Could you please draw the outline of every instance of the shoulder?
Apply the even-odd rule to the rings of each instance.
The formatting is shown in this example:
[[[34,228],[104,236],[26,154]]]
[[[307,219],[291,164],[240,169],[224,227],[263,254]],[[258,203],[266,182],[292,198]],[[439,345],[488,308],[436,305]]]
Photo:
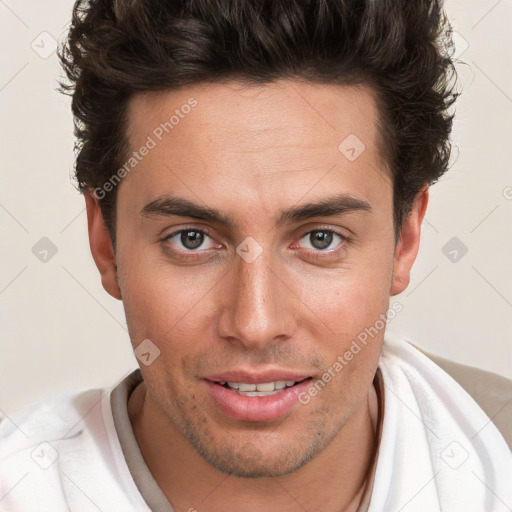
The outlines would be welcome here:
[[[512,449],[512,380],[485,370],[461,364],[430,353],[417,346],[413,345],[455,380],[470,395],[496,426]]]
[[[31,405],[3,420],[0,425],[0,512],[34,512],[60,512],[72,510],[87,512],[101,510],[122,510],[126,512],[150,512],[132,478],[120,445],[113,419],[111,401],[111,389],[94,389],[54,395]]]
[[[2,442],[0,446],[0,457],[5,457],[17,451],[35,446],[43,440],[65,437],[81,419],[85,417],[102,398],[103,390],[99,389],[90,390],[71,393],[59,393],[34,402],[15,413],[4,418],[0,423],[0,438]]]
[[[102,390],[94,389],[72,393],[60,393],[31,404],[20,411],[4,418],[0,423],[0,496],[5,497],[0,504],[0,510],[23,510],[62,510],[66,499],[62,479],[62,467],[66,465],[72,457],[76,459],[89,450],[91,441],[95,442],[101,417],[101,413],[96,406],[100,403],[103,395]]]

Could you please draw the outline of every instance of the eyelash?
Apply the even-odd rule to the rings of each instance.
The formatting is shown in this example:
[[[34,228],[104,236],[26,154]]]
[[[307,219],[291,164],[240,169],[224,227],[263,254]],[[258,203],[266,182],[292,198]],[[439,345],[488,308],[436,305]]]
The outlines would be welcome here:
[[[317,259],[326,258],[325,254],[329,255],[336,254],[346,246],[352,242],[351,238],[337,230],[330,228],[324,228],[320,227],[303,233],[299,238],[299,241],[306,236],[316,232],[322,232],[337,235],[341,240],[336,249],[320,250],[313,250],[307,249],[310,258]],[[204,228],[200,229],[192,227],[187,227],[173,232],[161,239],[161,242],[165,243],[177,235],[185,232],[192,231],[213,238],[209,231]],[[167,244],[167,249],[174,254],[190,259],[201,257],[201,253],[212,250],[191,250],[183,251],[172,248]]]

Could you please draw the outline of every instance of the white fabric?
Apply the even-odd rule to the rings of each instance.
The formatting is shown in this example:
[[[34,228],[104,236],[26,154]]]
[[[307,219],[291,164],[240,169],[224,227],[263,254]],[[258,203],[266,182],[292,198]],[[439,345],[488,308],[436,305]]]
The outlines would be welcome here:
[[[512,455],[500,433],[470,396],[450,377],[421,353],[401,339],[387,332],[385,346],[380,364],[385,386],[385,406],[382,436],[372,497],[369,512],[503,512],[512,510]],[[78,393],[57,395],[31,406],[0,423],[0,512],[118,512],[149,512],[129,472],[115,431],[110,404],[110,391],[90,390]]]
[[[135,484],[127,467],[115,429],[110,404],[110,393],[100,390],[91,390],[74,394],[61,394],[40,402],[11,418],[23,432],[7,419],[0,423],[0,512],[150,512]]]
[[[446,373],[420,352],[402,339],[388,331],[385,337],[386,342],[380,363],[385,389],[385,414],[379,455],[369,512],[503,512],[512,510],[512,455],[504,439],[495,426],[472,398]]]

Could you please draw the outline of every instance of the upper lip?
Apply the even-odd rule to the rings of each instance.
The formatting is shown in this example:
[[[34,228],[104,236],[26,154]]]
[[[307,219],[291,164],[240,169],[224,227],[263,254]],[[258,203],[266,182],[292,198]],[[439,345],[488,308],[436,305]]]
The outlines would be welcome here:
[[[287,370],[274,369],[260,372],[241,370],[237,370],[227,371],[222,373],[206,375],[204,378],[214,382],[231,382],[255,384],[282,381],[300,381],[311,376],[310,374],[299,373]]]

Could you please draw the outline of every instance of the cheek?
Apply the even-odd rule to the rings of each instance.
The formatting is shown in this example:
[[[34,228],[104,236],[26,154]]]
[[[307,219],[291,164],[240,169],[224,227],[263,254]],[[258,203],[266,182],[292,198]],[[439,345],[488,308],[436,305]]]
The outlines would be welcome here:
[[[386,258],[382,257],[378,258],[360,256],[357,262],[352,261],[342,268],[323,272],[314,271],[308,273],[297,270],[289,277],[290,282],[296,282],[296,292],[302,303],[306,306],[305,310],[311,311],[331,334],[343,336],[355,336],[362,330],[373,325],[388,308],[390,287],[392,272],[392,256]],[[375,254],[386,254],[381,251]]]
[[[209,295],[215,293],[216,277],[213,272],[203,269],[199,272],[198,267],[173,269],[171,265],[160,259],[138,256],[135,251],[131,251],[128,257],[119,258],[118,265],[120,286],[123,297],[123,303],[130,331],[130,336],[134,345],[144,339],[149,338],[160,346],[172,339],[178,338],[186,332],[190,338],[201,331],[201,326],[207,323],[212,313],[209,307]]]
[[[384,267],[368,266],[364,271],[349,273],[333,282],[327,279],[321,293],[314,293],[314,305],[310,309],[315,312],[317,330],[311,336],[317,340],[316,349],[325,363],[325,372],[320,380],[331,383],[326,386],[326,392],[322,391],[320,402],[328,405],[334,403],[347,405],[338,410],[344,410],[363,399],[373,378],[379,361],[386,324],[386,313],[389,307],[389,275],[392,266],[388,264]]]

